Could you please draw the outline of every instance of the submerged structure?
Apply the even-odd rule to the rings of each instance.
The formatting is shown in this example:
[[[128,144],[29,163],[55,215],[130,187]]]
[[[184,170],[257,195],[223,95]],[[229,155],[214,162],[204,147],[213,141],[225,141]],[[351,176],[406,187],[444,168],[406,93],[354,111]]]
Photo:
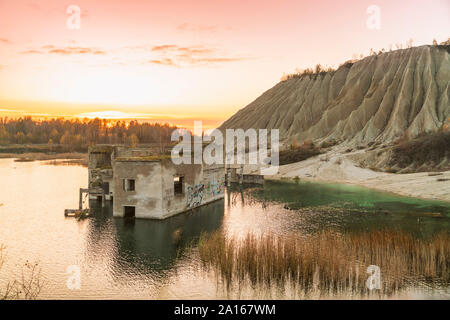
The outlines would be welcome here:
[[[223,165],[189,164],[174,165],[170,157],[151,147],[130,147],[107,145],[100,145],[89,148],[89,161],[88,165],[89,179],[89,197],[113,202],[113,216],[118,217],[130,217],[156,219],[163,219],[217,200],[224,198],[225,178],[225,170]]]

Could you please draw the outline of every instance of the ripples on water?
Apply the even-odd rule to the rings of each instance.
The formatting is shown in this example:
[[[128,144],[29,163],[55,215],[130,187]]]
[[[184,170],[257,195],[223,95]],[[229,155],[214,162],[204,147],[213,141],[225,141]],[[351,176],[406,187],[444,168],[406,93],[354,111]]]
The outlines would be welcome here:
[[[39,298],[123,298],[144,299],[169,298],[334,298],[323,292],[313,292],[306,296],[297,288],[286,287],[254,288],[250,284],[227,290],[211,272],[201,271],[194,242],[201,234],[222,230],[230,236],[238,237],[249,232],[259,234],[269,232],[280,235],[289,233],[308,234],[325,229],[332,229],[338,232],[353,232],[374,229],[394,229],[412,233],[419,238],[450,230],[450,206],[444,203],[405,198],[351,186],[304,183],[267,182],[264,188],[256,187],[241,189],[237,187],[228,189],[225,199],[163,221],[114,219],[110,205],[102,208],[90,203],[95,209],[94,217],[81,221],[63,217],[64,209],[78,207],[78,188],[87,186],[87,169],[79,166],[56,166],[42,162],[15,162],[11,159],[0,159],[0,243],[6,244],[6,261],[0,272],[0,286],[20,275],[21,267],[27,260],[39,262],[45,286]],[[422,286],[398,294],[397,298],[450,298],[449,289],[429,288],[425,282]],[[81,270],[82,290],[68,290],[66,284],[69,275],[65,272],[70,265],[78,265]],[[352,294],[343,292],[339,297],[352,298]]]

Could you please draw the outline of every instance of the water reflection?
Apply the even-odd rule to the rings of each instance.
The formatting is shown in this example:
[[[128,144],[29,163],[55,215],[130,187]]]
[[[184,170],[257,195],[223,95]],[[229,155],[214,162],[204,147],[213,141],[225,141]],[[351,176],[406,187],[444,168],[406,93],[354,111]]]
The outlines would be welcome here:
[[[98,238],[104,232],[106,226],[111,221],[115,236],[115,253],[113,261],[117,268],[127,270],[127,274],[134,273],[163,273],[173,267],[181,250],[189,245],[193,241],[199,238],[202,233],[212,232],[221,227],[224,211],[224,201],[220,200],[183,214],[180,214],[165,220],[127,219],[112,218],[112,207],[108,204],[103,208],[95,201],[89,203],[94,210],[94,217],[91,221],[88,236],[87,251],[103,250],[106,244]]]
[[[264,186],[233,186],[226,190],[225,199],[162,221],[136,219],[131,221],[112,217],[112,211],[108,204],[103,208],[95,203],[91,203],[94,213],[93,217],[81,221],[63,216],[64,209],[78,207],[78,189],[87,185],[87,169],[79,166],[55,166],[38,162],[16,163],[10,159],[0,159],[0,220],[0,242],[7,246],[7,260],[0,271],[0,286],[20,274],[20,267],[26,260],[39,261],[46,284],[40,298],[153,298],[164,297],[187,298],[208,298],[227,297],[218,292],[216,279],[200,271],[196,251],[178,254],[204,232],[209,233],[222,229],[227,235],[236,236],[250,232],[261,234],[271,232],[277,235],[314,233],[322,229],[331,229],[347,232],[387,228],[407,231],[418,237],[425,237],[438,232],[450,230],[450,205],[439,202],[411,199],[349,186],[296,183],[267,182]],[[78,291],[69,290],[66,285],[67,278],[66,269],[72,265],[79,265],[82,273],[82,288]],[[262,297],[263,293],[248,287],[239,289],[239,293],[246,292],[241,297],[249,298]],[[273,297],[283,298],[283,292]]]

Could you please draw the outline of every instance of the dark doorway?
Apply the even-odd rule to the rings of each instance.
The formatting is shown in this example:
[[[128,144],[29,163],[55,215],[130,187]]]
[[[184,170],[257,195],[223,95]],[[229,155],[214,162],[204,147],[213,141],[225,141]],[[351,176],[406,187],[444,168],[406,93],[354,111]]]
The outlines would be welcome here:
[[[127,218],[135,218],[135,207],[133,206],[124,206],[124,217]]]
[[[109,182],[105,182],[102,184],[102,188],[105,194],[109,194],[110,190],[109,192]]]

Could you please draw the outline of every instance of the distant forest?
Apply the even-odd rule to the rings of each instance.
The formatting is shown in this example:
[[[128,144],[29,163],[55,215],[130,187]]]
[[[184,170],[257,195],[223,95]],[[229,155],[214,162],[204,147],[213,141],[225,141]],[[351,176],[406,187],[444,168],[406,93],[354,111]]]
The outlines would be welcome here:
[[[0,118],[0,145],[23,144],[57,144],[65,146],[73,150],[82,150],[93,144],[118,144],[135,145],[139,143],[163,143],[170,142],[171,133],[177,127],[164,124],[140,123],[136,121],[127,122],[123,121],[100,119],[66,119],[34,120],[30,117],[25,117],[16,119]]]

